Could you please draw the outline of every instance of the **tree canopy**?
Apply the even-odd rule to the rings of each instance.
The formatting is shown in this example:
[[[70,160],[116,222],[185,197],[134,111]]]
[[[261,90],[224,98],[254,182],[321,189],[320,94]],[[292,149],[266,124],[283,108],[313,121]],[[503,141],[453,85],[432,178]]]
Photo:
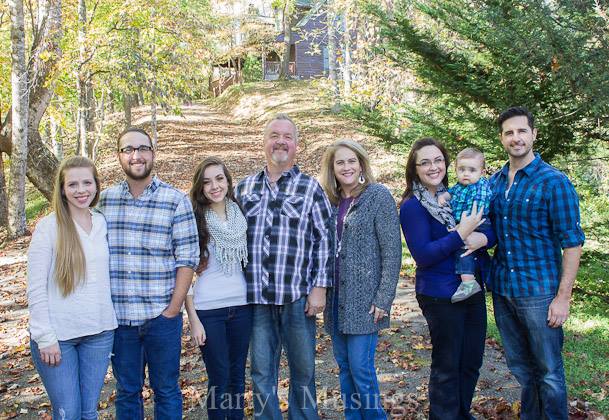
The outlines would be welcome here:
[[[498,142],[488,143],[497,137],[496,116],[505,108],[515,105],[526,105],[537,117],[539,132],[536,149],[547,159],[573,152],[591,151],[596,141],[607,140],[609,131],[609,26],[599,3],[575,0],[540,1],[530,0],[452,0],[422,1],[398,0],[392,10],[384,10],[372,3],[369,9],[378,20],[382,36],[381,54],[414,73],[417,82],[412,88],[419,100],[410,104],[395,104],[390,113],[395,126],[405,125],[407,129],[397,136],[388,135],[389,141],[409,142],[418,137],[433,135],[459,147],[471,144],[488,145],[487,150],[499,152]]]

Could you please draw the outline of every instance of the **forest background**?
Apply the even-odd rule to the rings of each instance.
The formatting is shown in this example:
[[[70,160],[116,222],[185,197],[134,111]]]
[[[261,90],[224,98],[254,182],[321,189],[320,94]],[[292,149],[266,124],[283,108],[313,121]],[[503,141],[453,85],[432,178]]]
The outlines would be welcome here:
[[[310,36],[312,44],[325,43],[328,66],[325,76],[313,81],[314,92],[328,104],[325,111],[359,123],[385,149],[403,158],[414,140],[431,135],[445,142],[452,154],[471,144],[485,151],[489,173],[501,167],[506,157],[497,139],[496,117],[500,111],[514,104],[526,105],[536,116],[539,133],[535,148],[543,158],[568,174],[580,195],[583,226],[587,239],[575,293],[566,354],[570,392],[608,414],[609,376],[609,199],[609,2],[602,0],[310,0],[274,0],[270,2],[276,21],[273,30],[252,18],[251,2],[234,0],[3,0],[0,4],[0,216],[5,246],[27,234],[29,224],[47,211],[54,172],[61,157],[79,153],[97,159],[114,135],[132,122],[132,108],[146,107],[151,117],[148,127],[156,139],[157,115],[181,115],[184,103],[219,103],[209,95],[215,68],[238,62],[243,78],[227,92],[262,90],[261,56],[273,50],[282,58],[281,78],[289,80],[289,41],[298,30],[299,11],[304,2],[327,23],[324,30]],[[405,272],[412,274],[412,265],[406,257]],[[498,336],[492,325],[489,334]],[[276,31],[284,34],[279,42]]]

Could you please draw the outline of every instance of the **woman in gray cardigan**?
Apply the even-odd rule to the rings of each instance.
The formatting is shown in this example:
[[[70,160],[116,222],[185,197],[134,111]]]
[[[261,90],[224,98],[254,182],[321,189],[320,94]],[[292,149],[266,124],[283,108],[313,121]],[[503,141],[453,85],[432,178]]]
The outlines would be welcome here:
[[[340,140],[331,145],[325,152],[322,165],[322,185],[334,207],[333,215],[329,221],[329,231],[335,251],[331,266],[334,270],[334,287],[329,290],[324,318],[326,330],[332,337],[334,355],[340,370],[339,378],[346,419],[387,419],[381,404],[379,388],[375,370],[374,359],[379,330],[389,326],[389,313],[395,294],[401,263],[401,246],[400,227],[396,204],[389,191],[374,180],[366,151],[356,142],[349,140]]]

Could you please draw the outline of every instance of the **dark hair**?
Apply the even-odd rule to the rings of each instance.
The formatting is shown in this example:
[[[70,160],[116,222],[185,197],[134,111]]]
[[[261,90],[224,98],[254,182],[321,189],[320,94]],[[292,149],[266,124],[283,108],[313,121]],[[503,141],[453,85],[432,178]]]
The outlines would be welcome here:
[[[424,147],[429,146],[435,146],[440,150],[444,158],[446,167],[448,168],[450,164],[448,152],[441,142],[433,138],[428,137],[417,140],[412,146],[407,160],[405,178],[406,176],[406,188],[402,196],[402,202],[411,197],[413,192],[413,186],[414,182],[420,182],[416,169],[417,169],[416,162],[417,156],[417,152]],[[446,188],[448,185],[448,172],[447,170],[442,181],[443,184]]]
[[[192,185],[189,194],[194,212],[198,230],[200,253],[200,264],[205,265],[209,257],[207,249],[209,241],[209,234],[205,217],[205,213],[211,203],[209,199],[204,195],[203,188],[204,174],[206,169],[211,166],[221,166],[224,174],[227,180],[228,188],[226,196],[229,199],[235,201],[232,177],[225,164],[220,158],[212,156],[203,160],[197,167],[194,174]]]
[[[116,142],[117,152],[120,148],[120,144],[122,137],[129,133],[139,133],[147,137],[150,143],[151,147],[154,147],[152,140],[150,136],[144,129],[137,127],[135,127],[131,126],[122,131],[117,138],[117,144]]]
[[[502,130],[502,124],[507,120],[513,117],[522,116],[527,116],[528,124],[533,131],[535,127],[534,117],[532,113],[525,107],[521,106],[517,106],[515,107],[511,107],[503,111],[499,116],[497,120],[498,127],[501,134]]]

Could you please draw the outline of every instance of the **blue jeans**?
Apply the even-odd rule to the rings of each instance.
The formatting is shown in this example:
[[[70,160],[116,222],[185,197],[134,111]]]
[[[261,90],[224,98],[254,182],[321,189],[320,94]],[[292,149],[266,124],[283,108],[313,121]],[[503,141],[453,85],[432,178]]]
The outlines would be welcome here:
[[[61,354],[61,361],[58,365],[53,367],[43,363],[40,357],[39,347],[35,341],[31,340],[31,352],[34,364],[41,378],[51,402],[54,419],[76,420],[81,419],[98,419],[97,409],[99,397],[104,383],[104,378],[107,371],[113,344],[114,330],[109,330],[93,335],[85,336],[59,342]]]
[[[507,297],[493,294],[494,313],[497,325],[502,338],[507,364],[521,386],[521,419],[568,419],[567,396],[563,362],[561,352],[563,344],[563,328],[550,328],[547,323],[548,308],[555,296],[523,297],[519,298]]]
[[[116,330],[112,361],[113,372],[116,379],[117,396],[115,402],[117,420],[144,420],[144,410],[142,392],[144,381],[144,369],[147,363],[150,386],[154,393],[154,419],[182,419],[182,395],[178,383],[179,377],[182,324],[182,312],[172,318],[167,318],[162,315],[147,321],[143,325],[137,326],[120,325]]]
[[[386,414],[381,403],[380,394],[375,367],[375,352],[378,339],[378,333],[364,334],[343,334],[338,331],[332,336],[333,352],[339,368],[339,377],[342,397],[344,405],[344,414],[346,420],[373,419],[387,419]]]
[[[244,306],[228,307],[209,310],[198,310],[197,314],[206,332],[206,340],[205,345],[200,347],[208,376],[207,412],[209,420],[244,419],[245,369],[252,327],[252,308],[249,304]]]
[[[430,419],[434,420],[455,419],[474,419],[470,412],[471,404],[483,359],[486,331],[486,307],[483,293],[478,293],[465,300],[452,304],[449,299],[437,298],[421,295],[416,295],[419,305],[427,322],[432,342],[432,359],[429,383]]]
[[[475,275],[480,268],[477,262],[478,258],[475,252],[464,257],[460,256],[468,249],[463,248],[455,252],[455,273],[460,275],[465,274]],[[486,216],[487,220],[485,220],[483,224],[476,228],[476,232],[483,232],[487,230],[492,228],[490,221],[488,220],[488,216]]]
[[[250,348],[251,360],[251,371],[253,386],[254,414],[255,418],[278,420],[282,419],[277,393],[279,365],[282,347],[286,350],[290,374],[290,384],[288,401],[289,407],[288,416],[290,420],[319,419],[317,411],[315,379],[315,342],[316,328],[315,317],[307,317],[304,312],[306,297],[285,305],[253,305],[253,328]]]

